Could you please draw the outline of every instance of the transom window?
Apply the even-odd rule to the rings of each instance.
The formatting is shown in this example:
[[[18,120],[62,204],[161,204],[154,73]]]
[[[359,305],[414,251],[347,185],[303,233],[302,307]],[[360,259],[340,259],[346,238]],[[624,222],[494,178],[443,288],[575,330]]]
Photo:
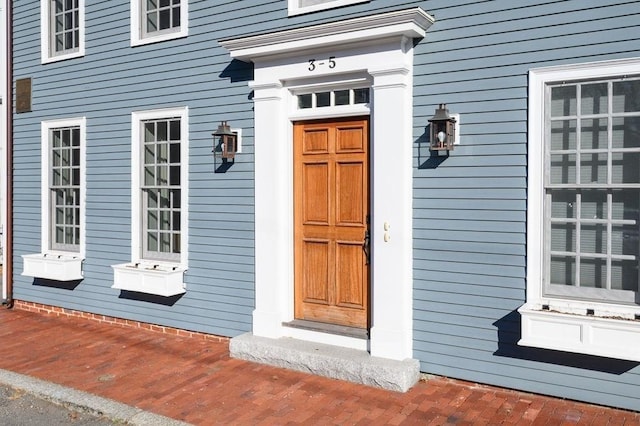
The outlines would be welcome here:
[[[364,104],[368,104],[370,100],[370,89],[368,88],[359,88],[343,89],[300,94],[297,95],[297,103],[298,109],[313,109],[318,108],[340,106]]]
[[[55,128],[50,131],[51,163],[50,197],[51,203],[50,227],[51,233],[51,249],[69,251],[79,251],[80,245],[80,192],[81,188],[80,177],[80,127],[69,127],[65,128]]]
[[[143,258],[147,259],[170,260],[180,261],[181,243],[181,123],[180,118],[147,120],[142,122],[143,148],[142,181],[142,235]]]
[[[553,84],[546,87],[544,208],[545,220],[545,296],[569,296],[578,298],[636,303],[640,270],[640,76]]]

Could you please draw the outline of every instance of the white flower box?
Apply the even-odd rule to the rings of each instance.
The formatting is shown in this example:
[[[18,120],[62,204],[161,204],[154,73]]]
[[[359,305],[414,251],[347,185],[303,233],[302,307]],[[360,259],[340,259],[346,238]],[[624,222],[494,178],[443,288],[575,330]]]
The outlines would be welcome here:
[[[186,293],[183,277],[185,269],[179,266],[161,265],[146,263],[127,263],[125,264],[112,265],[114,272],[114,283],[111,288],[142,293],[158,295],[168,297]]]
[[[537,309],[525,305],[518,310],[521,315],[522,325],[522,335],[519,345],[536,347],[634,361],[640,361],[640,320],[627,318],[603,317],[562,313]]]
[[[83,279],[82,266],[83,259],[80,255],[65,254],[39,253],[35,254],[23,255],[23,270],[22,275],[31,277],[47,279],[59,281],[71,281]]]

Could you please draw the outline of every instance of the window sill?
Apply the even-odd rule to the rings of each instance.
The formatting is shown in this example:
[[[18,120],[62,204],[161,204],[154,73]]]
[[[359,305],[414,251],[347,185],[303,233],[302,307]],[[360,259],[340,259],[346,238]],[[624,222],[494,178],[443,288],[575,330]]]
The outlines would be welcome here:
[[[544,310],[530,304],[526,304],[518,309],[521,316],[522,335],[518,345],[550,349],[605,357],[633,361],[640,361],[640,320],[615,317],[602,317],[587,315],[570,314]]]
[[[83,258],[79,255],[69,254],[38,253],[40,254],[33,254],[23,255],[23,270],[22,275],[38,278],[49,279],[59,281],[83,280],[82,267]]]
[[[186,292],[183,280],[183,276],[185,269],[179,266],[157,265],[141,263],[129,263],[125,264],[111,265],[114,270],[114,283],[111,288],[123,290],[157,295],[167,297],[178,295]]]

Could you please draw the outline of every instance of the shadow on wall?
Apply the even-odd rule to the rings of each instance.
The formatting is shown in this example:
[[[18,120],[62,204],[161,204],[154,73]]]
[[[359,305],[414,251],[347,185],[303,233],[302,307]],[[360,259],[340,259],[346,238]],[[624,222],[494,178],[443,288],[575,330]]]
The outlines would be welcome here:
[[[219,75],[220,78],[229,78],[232,83],[241,82],[246,82],[254,80],[254,67],[253,63],[249,63],[245,62],[235,59],[233,59],[225,68]]]
[[[38,286],[47,287],[65,290],[73,290],[84,280],[61,281],[42,278],[34,278],[33,285]]]
[[[119,298],[124,299],[144,302],[167,306],[174,306],[177,302],[184,294],[180,294],[173,296],[168,296],[168,297],[125,290],[121,290]]]
[[[493,355],[557,365],[620,375],[640,365],[640,363],[633,361],[619,360],[608,358],[546,349],[523,346],[517,346],[521,336],[521,318],[519,313],[515,310],[492,324],[497,327],[498,335],[498,349]]]

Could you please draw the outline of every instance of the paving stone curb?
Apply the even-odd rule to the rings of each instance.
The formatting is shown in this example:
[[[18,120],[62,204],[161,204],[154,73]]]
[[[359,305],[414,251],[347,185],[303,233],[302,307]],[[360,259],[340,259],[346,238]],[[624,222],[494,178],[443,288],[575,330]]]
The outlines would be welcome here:
[[[187,423],[149,412],[109,399],[42,380],[25,375],[6,370],[0,369],[0,382],[13,388],[24,391],[59,405],[100,416],[104,416],[112,420],[136,426],[190,426]]]

